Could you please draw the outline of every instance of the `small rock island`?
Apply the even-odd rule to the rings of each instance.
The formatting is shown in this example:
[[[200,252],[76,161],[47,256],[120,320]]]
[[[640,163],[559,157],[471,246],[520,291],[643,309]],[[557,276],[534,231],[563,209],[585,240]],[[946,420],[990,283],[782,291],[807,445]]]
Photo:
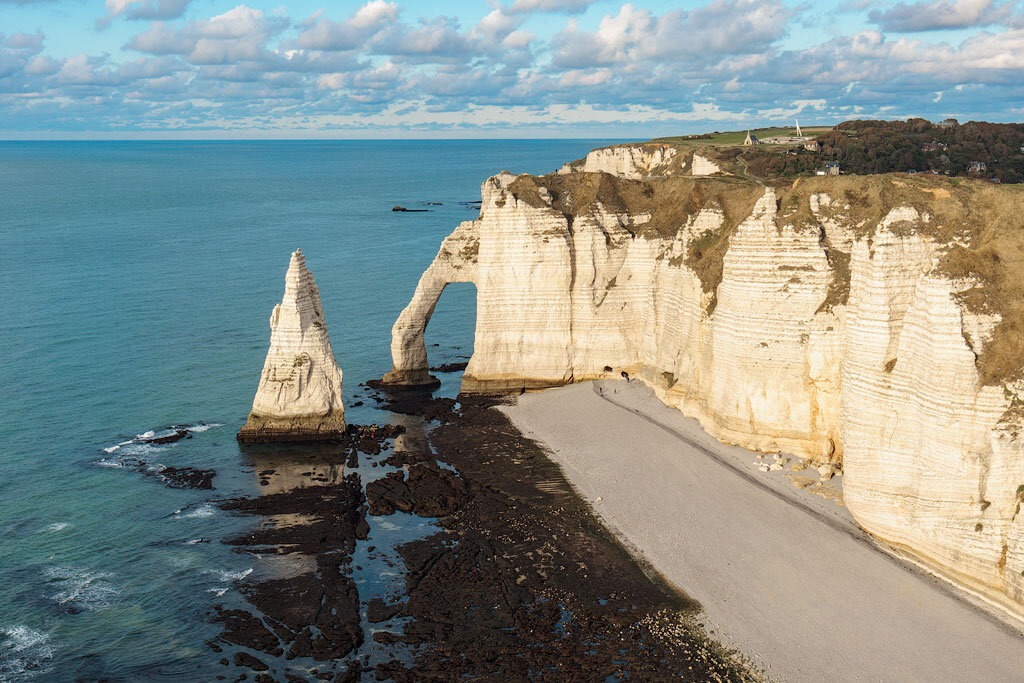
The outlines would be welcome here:
[[[302,251],[298,249],[292,254],[285,280],[285,292],[281,303],[275,306],[270,318],[271,342],[252,408],[247,421],[236,437],[241,442],[319,441],[339,438],[346,428],[342,395],[342,371],[335,360],[328,335],[320,294],[312,274],[307,268]]]

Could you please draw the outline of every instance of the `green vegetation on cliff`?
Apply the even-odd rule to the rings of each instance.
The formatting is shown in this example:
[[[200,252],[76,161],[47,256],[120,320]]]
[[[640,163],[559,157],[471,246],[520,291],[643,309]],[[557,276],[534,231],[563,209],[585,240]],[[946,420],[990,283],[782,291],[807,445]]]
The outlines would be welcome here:
[[[689,149],[699,149],[731,173],[764,180],[813,175],[830,162],[838,163],[843,174],[870,175],[885,173],[921,173],[997,180],[1003,183],[1024,183],[1024,124],[1002,124],[979,122],[934,124],[924,119],[910,119],[905,121],[854,120],[844,122],[831,129],[806,129],[803,134],[817,143],[818,149],[807,149],[799,143],[771,145],[742,146],[747,132],[720,133],[659,139],[652,141]],[[770,135],[795,135],[795,130],[778,128],[755,131],[763,140]]]

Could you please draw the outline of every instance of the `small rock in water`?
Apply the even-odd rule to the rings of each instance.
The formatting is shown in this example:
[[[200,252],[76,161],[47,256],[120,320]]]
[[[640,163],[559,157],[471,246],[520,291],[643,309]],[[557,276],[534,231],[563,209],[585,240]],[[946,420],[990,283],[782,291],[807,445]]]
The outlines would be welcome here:
[[[244,666],[256,671],[267,671],[270,667],[257,658],[241,650],[234,655],[234,662],[236,666]]]
[[[187,430],[179,429],[171,435],[160,437],[141,439],[141,443],[162,445],[172,443],[191,436]]]
[[[429,368],[429,371],[447,373],[465,370],[468,365],[468,362],[460,362],[456,363],[446,363],[433,367]]]

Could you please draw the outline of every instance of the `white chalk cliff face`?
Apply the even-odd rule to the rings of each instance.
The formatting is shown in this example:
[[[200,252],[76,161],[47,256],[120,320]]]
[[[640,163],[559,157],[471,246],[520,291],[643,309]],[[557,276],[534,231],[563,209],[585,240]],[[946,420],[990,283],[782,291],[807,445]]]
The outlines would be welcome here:
[[[299,249],[292,254],[285,280],[285,292],[281,303],[275,306],[270,318],[271,342],[251,412],[245,425],[238,434],[238,441],[310,441],[336,438],[346,430],[342,397],[342,371],[336,362],[331,348],[319,291]]]
[[[570,170],[542,178],[502,174],[483,183],[481,217],[460,225],[446,240],[393,330],[393,370],[386,379],[397,383],[430,381],[422,333],[446,283],[472,281],[478,289],[474,353],[463,378],[463,390],[482,392],[546,387],[627,373],[648,383],[665,402],[696,418],[718,439],[763,451],[786,451],[844,468],[844,501],[863,528],[955,581],[1024,616],[1024,455],[1019,416],[1024,384],[1009,377],[983,380],[977,368],[993,339],[1001,316],[971,311],[960,294],[979,284],[947,274],[946,253],[971,240],[968,201],[1017,202],[1008,215],[1024,215],[1024,193],[975,185],[961,197],[919,181],[886,176],[805,179],[777,190],[738,179],[675,177],[636,186],[605,174]]]
[[[676,148],[663,144],[647,144],[643,145],[622,145],[592,150],[585,158],[565,165],[559,171],[560,175],[577,171],[588,172],[603,172],[629,179],[641,179],[675,170],[677,166],[671,162],[681,156]]]

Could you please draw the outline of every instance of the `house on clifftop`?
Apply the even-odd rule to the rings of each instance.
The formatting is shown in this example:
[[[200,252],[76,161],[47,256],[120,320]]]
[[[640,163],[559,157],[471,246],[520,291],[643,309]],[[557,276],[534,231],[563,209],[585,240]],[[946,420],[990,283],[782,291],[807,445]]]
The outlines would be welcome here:
[[[743,143],[744,146],[758,145],[761,144],[760,140],[748,130],[746,137]]]

